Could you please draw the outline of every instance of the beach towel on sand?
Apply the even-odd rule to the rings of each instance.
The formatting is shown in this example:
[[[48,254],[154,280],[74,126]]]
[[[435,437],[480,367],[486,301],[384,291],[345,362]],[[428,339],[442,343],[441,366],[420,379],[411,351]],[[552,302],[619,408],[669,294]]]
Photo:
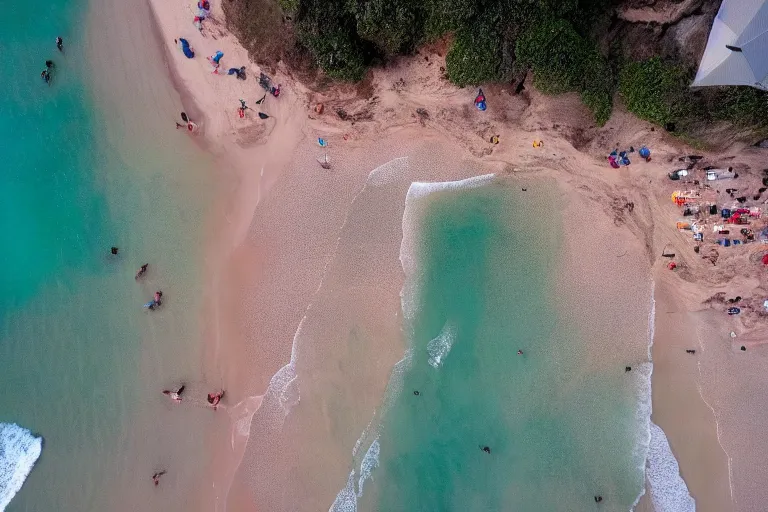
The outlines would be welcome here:
[[[194,51],[189,44],[187,40],[183,38],[179,38],[179,46],[184,54],[187,58],[194,58],[195,54]]]

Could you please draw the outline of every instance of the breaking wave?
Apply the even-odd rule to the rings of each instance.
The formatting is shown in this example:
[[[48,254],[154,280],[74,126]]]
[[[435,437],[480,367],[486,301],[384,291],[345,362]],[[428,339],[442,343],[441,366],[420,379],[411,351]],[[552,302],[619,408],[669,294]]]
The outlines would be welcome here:
[[[695,512],[695,502],[689,492],[686,484],[680,475],[677,460],[672,452],[665,434],[661,428],[655,424],[651,423],[651,439],[648,457],[648,464],[647,475],[651,490],[651,498],[656,512]]]
[[[450,351],[453,344],[456,338],[456,327],[448,321],[442,329],[439,335],[427,343],[427,350],[429,357],[428,362],[432,367],[437,369],[442,365],[443,361]]]
[[[20,489],[41,454],[42,448],[42,438],[36,436],[30,431],[15,424],[0,423],[0,512],[4,511],[7,506]]]

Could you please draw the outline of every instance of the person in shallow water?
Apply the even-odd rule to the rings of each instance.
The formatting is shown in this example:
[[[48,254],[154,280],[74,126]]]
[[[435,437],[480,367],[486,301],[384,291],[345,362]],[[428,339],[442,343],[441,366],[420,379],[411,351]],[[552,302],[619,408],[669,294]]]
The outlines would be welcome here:
[[[63,39],[59,36],[57,36],[56,39],[56,45],[57,49],[61,52],[63,52]]]
[[[118,247],[113,247],[115,246],[111,247],[111,254],[113,255],[117,255],[119,251]]]
[[[50,85],[50,78],[51,80],[50,72],[46,69],[41,72],[41,77],[45,83]]]
[[[208,393],[207,398],[208,404],[212,406],[214,410],[216,409],[221,400],[221,399],[224,395],[224,391],[223,390],[216,393]]]
[[[162,470],[162,471],[157,472],[152,475],[152,479],[154,483],[155,486],[159,485],[160,476],[161,478],[165,473],[166,475],[166,470]]]
[[[161,300],[163,295],[162,291],[157,291],[154,295],[153,299],[142,306],[149,309],[149,310],[153,310],[162,305],[162,301]]]
[[[491,452],[491,450],[489,446],[483,446],[482,449],[484,452],[490,454]]]
[[[148,264],[149,263],[144,263],[146,264],[141,265],[140,269],[136,272],[135,279],[137,280],[141,277],[147,272]]]
[[[182,402],[182,394],[185,389],[185,385],[183,384],[174,391],[170,390],[163,390],[163,394],[167,395],[173,400],[177,402]]]
[[[603,497],[599,495],[595,496],[594,495],[594,499],[596,503],[601,503],[603,501]]]

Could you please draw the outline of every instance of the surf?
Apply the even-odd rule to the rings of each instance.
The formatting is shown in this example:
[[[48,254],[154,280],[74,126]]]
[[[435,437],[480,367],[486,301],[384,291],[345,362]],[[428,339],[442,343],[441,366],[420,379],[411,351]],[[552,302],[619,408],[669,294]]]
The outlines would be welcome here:
[[[42,452],[43,438],[34,435],[31,431],[16,424],[0,423],[0,512],[4,511],[15,495],[19,492]]]

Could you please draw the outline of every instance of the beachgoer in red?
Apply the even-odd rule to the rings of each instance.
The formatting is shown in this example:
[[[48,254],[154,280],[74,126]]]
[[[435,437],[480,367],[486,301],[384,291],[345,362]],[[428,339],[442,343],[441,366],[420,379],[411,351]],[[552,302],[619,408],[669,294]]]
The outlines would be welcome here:
[[[224,396],[224,391],[219,391],[221,392],[213,393],[209,393],[207,396],[207,400],[208,402],[213,408],[215,410],[220,402],[222,397]]]

